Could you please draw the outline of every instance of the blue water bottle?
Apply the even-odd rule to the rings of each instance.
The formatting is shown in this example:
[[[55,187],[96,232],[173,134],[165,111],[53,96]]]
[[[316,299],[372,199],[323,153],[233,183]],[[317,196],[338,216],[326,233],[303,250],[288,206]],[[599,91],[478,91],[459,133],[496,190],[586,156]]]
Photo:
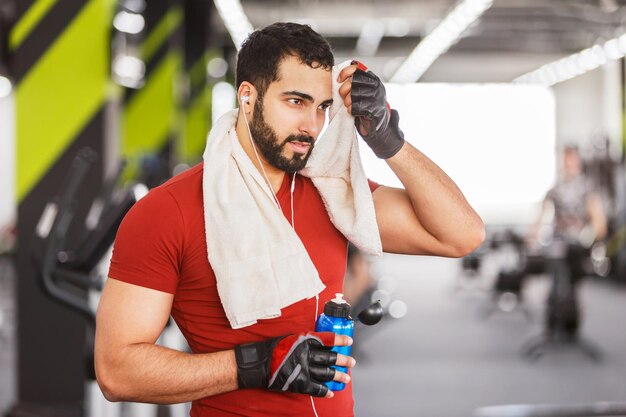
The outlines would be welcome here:
[[[354,330],[354,322],[350,316],[351,305],[343,298],[343,293],[336,293],[335,298],[325,304],[324,313],[320,315],[316,323],[316,332],[333,332],[342,335],[346,335],[352,338]],[[345,389],[345,384],[335,381],[331,381],[325,383],[331,391],[339,391]],[[343,355],[349,356],[351,351],[351,346],[335,346],[331,350]],[[347,373],[347,367],[333,366],[336,370]]]

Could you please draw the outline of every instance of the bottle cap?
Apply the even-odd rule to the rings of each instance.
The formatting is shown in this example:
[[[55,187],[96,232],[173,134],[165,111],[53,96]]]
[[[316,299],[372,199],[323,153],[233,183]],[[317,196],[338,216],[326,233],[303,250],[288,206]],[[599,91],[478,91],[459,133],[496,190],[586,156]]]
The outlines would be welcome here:
[[[336,293],[335,298],[325,304],[324,310],[324,314],[327,316],[343,318],[348,318],[350,315],[351,306],[343,297],[343,293]]]

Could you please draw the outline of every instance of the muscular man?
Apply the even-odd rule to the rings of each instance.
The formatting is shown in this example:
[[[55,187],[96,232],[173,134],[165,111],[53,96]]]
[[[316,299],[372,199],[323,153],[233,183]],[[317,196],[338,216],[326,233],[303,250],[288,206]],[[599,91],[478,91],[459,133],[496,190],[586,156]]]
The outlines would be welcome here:
[[[329,352],[330,345],[351,345],[349,337],[313,332],[318,299],[304,299],[282,309],[279,317],[236,329],[230,327],[216,285],[216,276],[208,260],[203,218],[202,165],[198,165],[155,189],[133,207],[118,231],[109,277],[97,313],[96,370],[100,386],[108,399],[157,403],[193,402],[191,416],[275,416],[284,415],[353,416],[352,386],[334,393],[325,389],[324,380],[350,382],[350,375],[334,371],[331,365],[354,367],[354,359]],[[237,70],[237,95],[242,98],[234,133],[244,152],[270,185],[278,205],[290,222],[295,217],[295,230],[326,288],[319,295],[320,306],[341,291],[346,264],[347,240],[332,224],[319,193],[309,178],[295,174],[304,167],[323,126],[327,107],[332,103],[331,69],[335,62],[328,43],[308,26],[279,22],[251,34],[239,52]],[[406,188],[400,189],[372,185],[376,218],[384,251],[409,254],[423,254],[458,257],[473,251],[483,240],[484,224],[449,177],[423,154],[405,141],[398,125],[398,114],[387,106],[384,86],[376,76],[356,63],[345,68],[339,75],[340,93],[363,138],[379,157],[384,158]],[[154,344],[171,315],[180,327],[193,353],[174,351]]]

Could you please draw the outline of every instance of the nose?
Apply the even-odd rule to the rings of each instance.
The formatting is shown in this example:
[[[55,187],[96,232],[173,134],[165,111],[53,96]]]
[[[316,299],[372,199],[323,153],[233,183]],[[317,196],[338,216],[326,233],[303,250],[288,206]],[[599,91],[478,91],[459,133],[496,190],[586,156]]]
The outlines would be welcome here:
[[[318,111],[316,107],[312,106],[303,113],[299,129],[301,133],[312,137],[315,139],[319,133],[321,128],[320,123],[318,119]]]

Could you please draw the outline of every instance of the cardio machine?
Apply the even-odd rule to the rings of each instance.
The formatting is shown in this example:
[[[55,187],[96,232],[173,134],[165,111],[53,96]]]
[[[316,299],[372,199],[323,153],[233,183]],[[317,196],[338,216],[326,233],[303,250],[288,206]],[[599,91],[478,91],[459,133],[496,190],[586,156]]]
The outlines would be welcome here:
[[[95,312],[107,271],[112,247],[118,228],[126,214],[138,199],[147,193],[147,187],[140,183],[120,188],[118,183],[123,171],[123,163],[114,176],[104,184],[97,198],[93,202],[85,219],[76,218],[75,212],[83,181],[89,170],[99,158],[91,148],[83,148],[75,157],[60,193],[45,207],[36,230],[40,242],[33,255],[40,271],[39,282],[45,293],[54,300],[81,315],[87,323],[84,354],[86,374],[86,403],[83,415],[90,417],[115,417],[126,416],[155,417],[158,411],[156,404],[110,403],[105,399],[96,382],[94,364]],[[161,337],[169,339],[164,344],[180,349],[184,348],[179,331],[175,326],[169,326]],[[71,245],[68,239],[68,232],[72,224],[76,224],[79,220],[83,220],[82,235],[77,244]],[[185,403],[166,408],[171,416],[188,415],[188,407]]]

